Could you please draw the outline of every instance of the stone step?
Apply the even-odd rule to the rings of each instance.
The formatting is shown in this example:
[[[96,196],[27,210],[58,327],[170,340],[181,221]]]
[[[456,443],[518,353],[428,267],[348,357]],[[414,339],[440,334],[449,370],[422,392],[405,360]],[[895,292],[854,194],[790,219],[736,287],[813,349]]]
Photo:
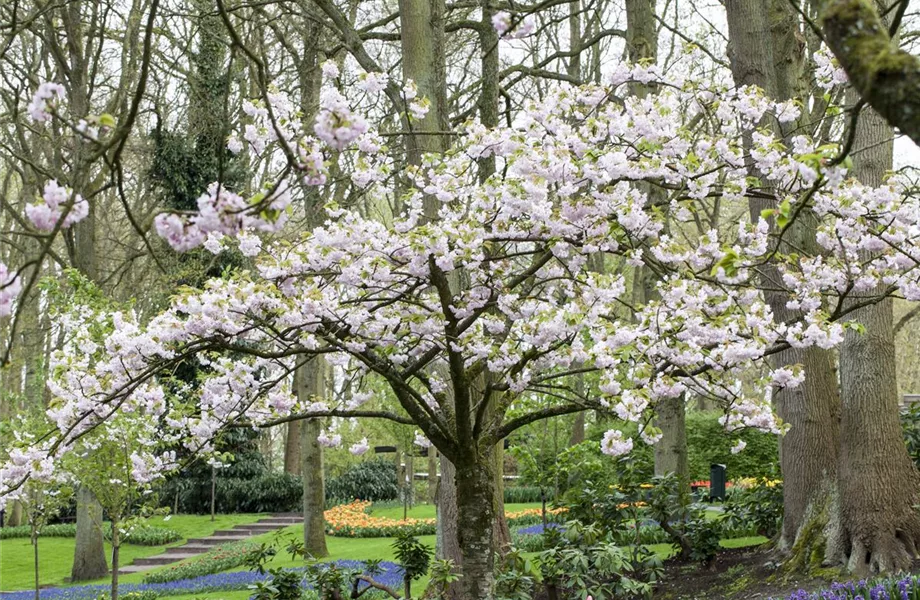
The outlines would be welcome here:
[[[189,554],[172,554],[166,555],[164,554],[151,557],[137,558],[133,561],[132,566],[157,566],[170,564],[197,555]]]
[[[127,566],[119,568],[119,574],[126,575],[143,572],[150,570],[153,566],[133,565],[129,565]]]
[[[235,530],[234,535],[226,535],[218,537],[196,538],[187,540],[189,544],[201,545],[213,547],[247,539],[250,537],[250,536]]]
[[[243,529],[233,529],[231,530],[221,530],[213,532],[211,537],[237,537],[244,534],[241,532],[248,531]]]
[[[250,525],[238,525],[234,527],[234,531],[241,531],[264,532],[273,531],[287,526],[283,524],[252,524]]]
[[[303,522],[302,518],[294,517],[290,517],[288,518],[268,518],[262,519],[255,523],[255,525],[272,525],[276,524],[282,526],[286,526],[300,524]]]
[[[303,517],[302,513],[292,512],[281,512],[279,513],[275,513],[271,514],[271,518],[295,518],[302,519]]]
[[[207,552],[211,550],[212,546],[201,544],[186,544],[186,545],[168,548],[163,552],[166,554],[177,554],[192,553],[199,554]]]

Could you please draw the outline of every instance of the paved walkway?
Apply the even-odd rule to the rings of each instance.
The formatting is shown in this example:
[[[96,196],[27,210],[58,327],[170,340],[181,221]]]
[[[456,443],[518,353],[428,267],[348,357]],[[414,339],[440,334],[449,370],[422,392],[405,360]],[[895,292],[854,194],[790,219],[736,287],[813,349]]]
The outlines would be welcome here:
[[[160,566],[169,564],[198,556],[208,552],[217,546],[243,540],[259,535],[293,525],[302,523],[302,516],[292,513],[279,513],[250,524],[236,525],[233,529],[215,531],[209,537],[203,538],[188,539],[184,545],[167,548],[162,554],[141,558],[136,558],[131,564],[120,568],[118,573],[125,574],[144,572]]]

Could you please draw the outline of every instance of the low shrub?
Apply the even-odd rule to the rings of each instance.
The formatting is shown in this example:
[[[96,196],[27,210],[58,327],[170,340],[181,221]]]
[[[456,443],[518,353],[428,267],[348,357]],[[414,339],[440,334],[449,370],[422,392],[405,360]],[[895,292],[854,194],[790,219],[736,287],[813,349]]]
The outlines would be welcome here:
[[[123,543],[146,546],[155,546],[164,545],[184,539],[182,534],[177,531],[167,528],[149,525],[138,525],[121,538]],[[39,537],[75,538],[76,534],[76,524],[55,524],[45,526],[39,533]],[[0,528],[0,539],[31,538],[31,528],[27,525],[21,526]],[[105,539],[111,539],[111,523],[105,523]]]
[[[761,535],[771,539],[781,530],[783,514],[783,493],[782,482],[764,479],[746,487],[738,486],[732,488],[724,505],[724,514],[721,520],[724,537],[737,537],[749,535]]]
[[[260,550],[260,546],[252,542],[238,542],[216,547],[207,553],[188,561],[173,565],[162,570],[145,575],[143,579],[144,583],[165,583],[214,574],[244,565]]]
[[[346,502],[357,500],[366,500],[374,502],[396,500],[399,496],[396,467],[392,461],[382,458],[364,461],[351,466],[341,476],[330,478],[325,485],[326,499],[336,499]]]
[[[517,503],[537,503],[542,502],[543,498],[541,487],[535,486],[513,486],[504,488],[504,502],[508,504]],[[547,495],[552,496],[552,491],[549,491]]]

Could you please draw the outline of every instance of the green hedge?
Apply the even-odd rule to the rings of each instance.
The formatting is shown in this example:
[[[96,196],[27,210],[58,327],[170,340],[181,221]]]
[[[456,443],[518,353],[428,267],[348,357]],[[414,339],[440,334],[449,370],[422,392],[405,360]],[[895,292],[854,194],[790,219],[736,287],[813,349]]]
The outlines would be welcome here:
[[[136,545],[149,546],[165,545],[183,539],[182,534],[172,529],[147,525],[140,525],[131,530],[122,540],[124,543]],[[76,524],[55,524],[45,526],[39,533],[39,537],[74,538],[76,534]],[[22,526],[0,528],[0,539],[27,538],[31,537],[31,526],[26,525]],[[107,539],[111,539],[111,523],[105,523],[105,534]]]

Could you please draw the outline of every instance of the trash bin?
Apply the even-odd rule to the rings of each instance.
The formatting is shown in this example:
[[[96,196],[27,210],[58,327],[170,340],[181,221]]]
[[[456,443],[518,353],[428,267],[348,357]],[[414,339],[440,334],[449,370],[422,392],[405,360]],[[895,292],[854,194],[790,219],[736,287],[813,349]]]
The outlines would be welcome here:
[[[722,464],[711,464],[710,481],[710,500],[713,501],[717,500],[724,501],[726,497],[726,465]]]

